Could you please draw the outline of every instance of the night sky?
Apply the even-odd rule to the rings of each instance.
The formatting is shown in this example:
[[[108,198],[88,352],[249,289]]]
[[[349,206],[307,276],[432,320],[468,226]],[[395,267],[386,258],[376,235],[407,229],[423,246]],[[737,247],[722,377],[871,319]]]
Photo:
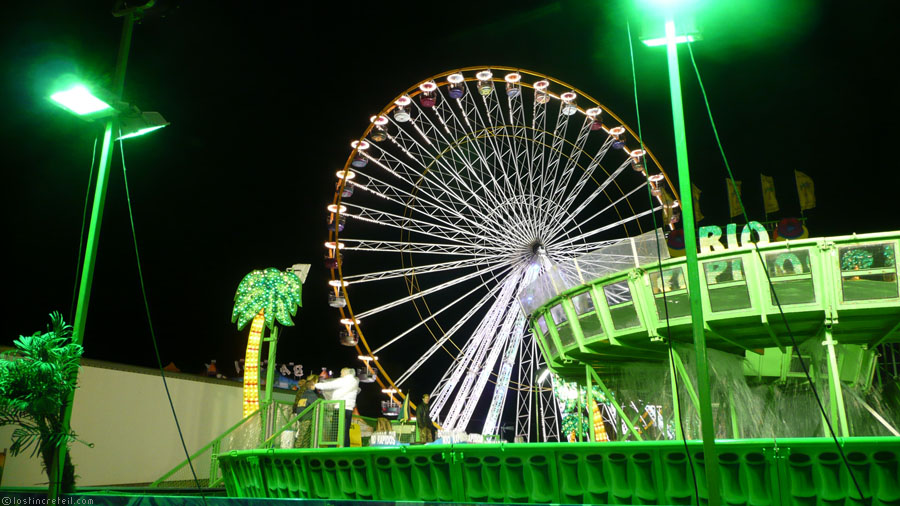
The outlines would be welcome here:
[[[307,370],[358,364],[355,351],[337,344],[338,314],[326,305],[328,272],[322,262],[326,237],[325,206],[333,199],[335,170],[346,162],[350,141],[362,134],[369,118],[405,89],[443,70],[480,65],[503,65],[538,71],[574,85],[596,98],[637,129],[625,11],[617,2],[544,1],[504,2],[167,2],[135,27],[123,98],[145,110],[159,110],[172,124],[159,132],[126,142],[125,153],[144,277],[163,363],[173,361],[185,372],[201,372],[211,358],[233,376],[233,361],[243,357],[246,335],[230,322],[234,291],[244,275],[254,269],[312,263],[295,327],[283,329],[278,361],[303,363]],[[895,159],[897,96],[894,74],[896,38],[884,25],[893,18],[879,7],[835,2],[761,0],[738,2],[735,11],[697,18],[704,40],[692,46],[735,178],[743,180],[745,203],[752,218],[763,219],[758,173],[774,176],[782,217],[799,215],[793,169],[813,177],[819,207],[807,213],[811,237],[895,230],[898,175]],[[102,123],[86,123],[49,104],[45,91],[55,75],[71,71],[108,84],[115,61],[122,21],[109,15],[110,2],[47,1],[7,4],[2,16],[2,151],[5,270],[1,345],[45,327],[50,310],[71,315],[79,236],[94,139],[102,134]],[[85,357],[156,367],[134,256],[118,149],[108,192],[85,340]],[[686,50],[682,48],[682,66],[691,168],[707,224],[729,223],[723,168]],[[676,172],[664,49],[635,47],[641,125],[645,140],[671,176]],[[642,24],[632,17],[635,44]]]

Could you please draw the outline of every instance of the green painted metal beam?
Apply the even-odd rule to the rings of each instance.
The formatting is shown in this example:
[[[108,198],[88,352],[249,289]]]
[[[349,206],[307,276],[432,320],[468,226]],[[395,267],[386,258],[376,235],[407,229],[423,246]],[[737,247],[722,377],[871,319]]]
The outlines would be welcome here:
[[[635,437],[639,441],[643,441],[642,437],[636,429],[630,419],[621,407],[613,395],[606,386],[594,369],[588,366],[589,373],[606,397],[613,405],[616,411],[625,423],[629,430]]]
[[[675,138],[677,167],[682,210],[688,278],[688,291],[693,294],[691,301],[692,332],[696,356],[696,372],[700,401],[701,429],[705,459],[711,463],[717,462],[717,457],[710,394],[710,386],[703,313],[701,290],[697,252],[697,237],[695,227],[684,118],[674,19],[670,14],[665,24],[667,56]],[[717,465],[705,465],[710,505],[717,506],[722,503],[719,488],[719,470]]]

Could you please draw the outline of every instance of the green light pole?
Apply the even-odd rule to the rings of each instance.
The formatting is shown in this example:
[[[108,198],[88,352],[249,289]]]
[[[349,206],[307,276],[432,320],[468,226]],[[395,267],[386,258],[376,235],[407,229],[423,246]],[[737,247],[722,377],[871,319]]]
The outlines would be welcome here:
[[[106,196],[114,146],[113,133],[118,122],[117,116],[113,115],[106,121],[102,148],[83,265],[73,326],[73,342],[77,344],[83,343],[94,270],[99,240],[100,229]],[[121,98],[124,86],[124,81],[134,22],[135,10],[124,13],[123,26],[111,90],[115,98]],[[68,440],[64,439],[57,449],[58,457],[54,462],[56,469],[52,469],[49,475],[56,477],[50,481],[49,495],[51,499],[56,499],[61,491],[64,465],[68,451]],[[62,429],[64,434],[69,435],[74,395],[74,391],[69,397],[62,409]]]
[[[674,19],[670,12],[666,17],[665,28],[668,66],[673,116],[679,189],[682,209],[688,279],[688,291],[693,294],[700,294],[699,267],[697,256],[697,243],[693,207],[680,79],[677,51],[677,43]],[[707,359],[702,302],[700,296],[691,296],[692,332],[696,357],[696,369],[703,445],[708,498],[710,506],[718,506],[721,502],[718,462],[715,444],[715,431],[712,414],[710,392],[709,372]]]

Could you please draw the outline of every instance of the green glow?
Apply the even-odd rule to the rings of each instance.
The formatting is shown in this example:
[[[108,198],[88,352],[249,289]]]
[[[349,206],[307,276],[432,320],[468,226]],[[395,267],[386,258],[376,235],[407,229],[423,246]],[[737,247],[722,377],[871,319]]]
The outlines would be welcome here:
[[[155,126],[143,128],[134,132],[120,136],[115,140],[121,140],[141,136],[164,127],[168,125],[158,125]]]
[[[661,46],[667,44],[667,40],[664,36],[659,38],[648,39],[642,41],[646,46],[651,47]],[[681,43],[694,42],[700,39],[699,37],[694,35],[681,35],[675,37],[675,43]]]
[[[297,275],[292,272],[281,271],[274,268],[268,268],[264,270],[256,270],[246,275],[240,283],[234,298],[235,302],[232,317],[232,322],[237,322],[238,329],[241,329],[257,315],[260,311],[264,311],[266,327],[273,328],[275,321],[286,326],[293,326],[292,316],[296,314],[297,308],[301,306],[301,295],[302,283]]]
[[[82,116],[91,114],[113,108],[109,104],[93,95],[84,85],[76,85],[67,90],[58,92],[51,95],[50,98],[59,105],[77,115]]]

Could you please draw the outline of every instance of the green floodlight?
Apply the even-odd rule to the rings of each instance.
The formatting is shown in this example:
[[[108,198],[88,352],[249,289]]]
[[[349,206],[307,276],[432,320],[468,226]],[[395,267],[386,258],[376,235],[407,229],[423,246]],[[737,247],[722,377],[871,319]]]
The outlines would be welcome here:
[[[53,102],[67,110],[79,116],[86,116],[105,111],[113,112],[113,108],[110,104],[96,96],[83,85],[78,84],[66,90],[57,92],[51,95],[50,98]]]
[[[698,32],[691,34],[674,36],[674,41],[676,44],[694,42],[702,39]],[[666,37],[657,37],[659,38],[643,39],[641,40],[646,46],[651,47],[662,46],[667,44],[668,40]]]
[[[158,112],[137,112],[134,114],[124,114],[119,117],[120,130],[120,134],[115,140],[121,140],[141,136],[169,125],[169,122]]]

